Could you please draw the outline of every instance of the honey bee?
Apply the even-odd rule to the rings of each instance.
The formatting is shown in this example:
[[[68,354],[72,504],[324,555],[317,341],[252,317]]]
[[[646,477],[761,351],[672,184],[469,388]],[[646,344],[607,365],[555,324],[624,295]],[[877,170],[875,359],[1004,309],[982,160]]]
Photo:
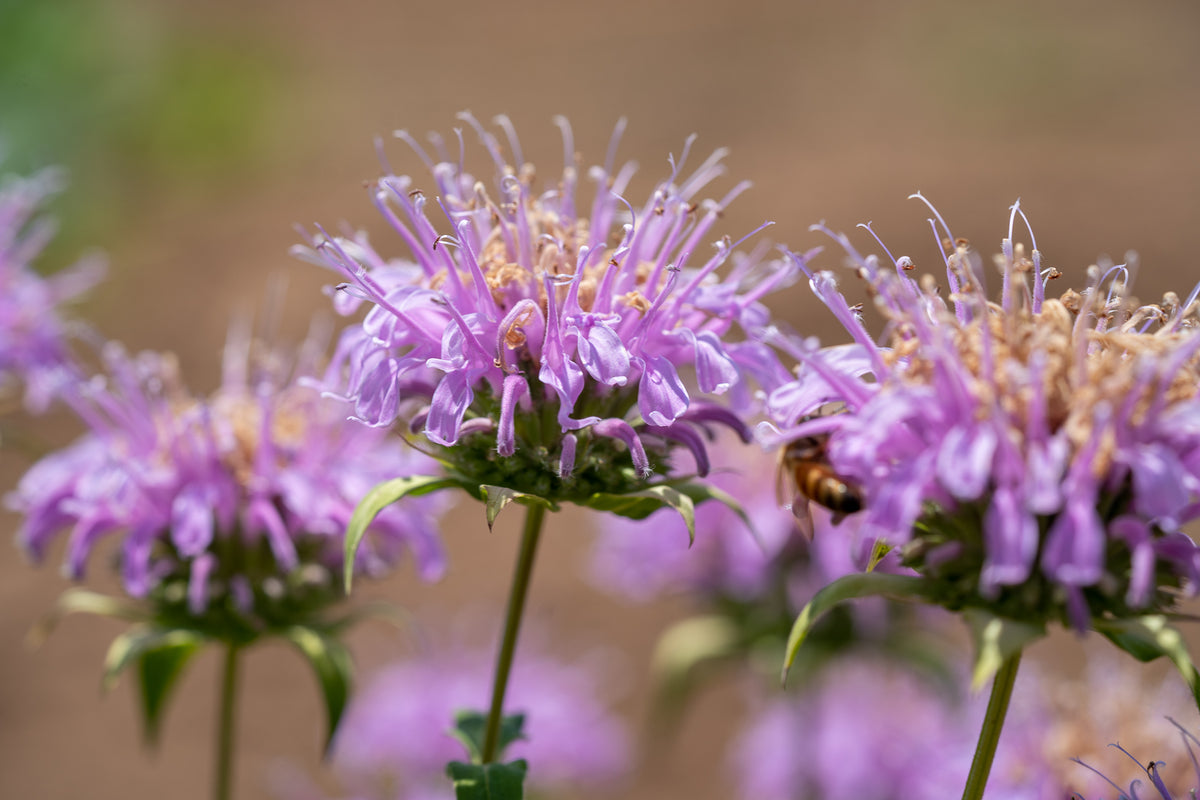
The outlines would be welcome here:
[[[802,533],[809,539],[813,538],[814,528],[810,504],[815,503],[833,513],[832,520],[836,525],[846,516],[862,510],[863,500],[861,489],[835,472],[829,463],[826,451],[828,433],[800,438],[788,443],[781,452],[778,485],[782,499],[787,488],[795,489],[792,510]]]

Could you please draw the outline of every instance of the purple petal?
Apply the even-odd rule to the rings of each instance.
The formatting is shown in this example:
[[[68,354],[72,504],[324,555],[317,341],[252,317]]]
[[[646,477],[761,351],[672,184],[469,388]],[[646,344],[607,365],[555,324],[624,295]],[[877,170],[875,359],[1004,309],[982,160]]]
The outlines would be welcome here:
[[[187,590],[187,605],[191,614],[198,616],[204,613],[208,604],[208,579],[217,564],[217,560],[211,553],[205,553],[192,560]]]
[[[645,356],[641,380],[639,384],[638,407],[644,419],[651,425],[666,426],[674,422],[688,407],[688,394],[674,366],[669,359],[662,356]]]
[[[498,425],[497,438],[497,450],[500,456],[511,456],[515,451],[515,413],[518,402],[529,395],[528,384],[523,375],[516,374],[506,376],[503,382],[500,417]]]
[[[176,496],[171,507],[171,539],[183,557],[195,557],[206,551],[213,539],[214,531],[214,511],[212,505],[212,493],[209,487],[201,485],[190,485],[184,487]]]
[[[985,517],[984,526],[986,558],[981,577],[981,586],[984,592],[993,594],[999,586],[1020,584],[1027,579],[1036,557],[1039,541],[1039,528],[1035,516],[1022,506],[1020,497],[1012,489],[1003,488],[996,491],[992,498]]]
[[[1106,534],[1092,498],[1077,497],[1072,498],[1050,528],[1042,557],[1042,569],[1055,580],[1069,586],[1089,586],[1095,584],[1102,576]]]
[[[993,472],[993,460],[997,446],[997,434],[994,428],[988,425],[968,424],[955,427],[946,432],[937,454],[937,470],[940,483],[957,499],[972,500],[981,496],[986,488]]]
[[[630,355],[619,335],[605,323],[592,317],[585,324],[576,339],[580,362],[590,375],[603,384],[611,386],[625,386],[628,380],[630,371]]]
[[[446,446],[452,446],[457,442],[461,423],[467,409],[475,397],[472,386],[475,377],[469,369],[459,369],[446,374],[438,384],[431,399],[429,414],[426,421],[425,435],[434,443]]]
[[[739,370],[730,357],[724,350],[720,339],[713,331],[702,331],[694,336],[695,360],[698,386],[702,392],[713,394],[722,394],[739,381]]]
[[[652,473],[647,455],[643,445],[637,434],[631,426],[623,420],[611,418],[600,421],[593,426],[592,430],[598,435],[619,439],[625,443],[628,448],[636,470],[639,476],[644,479],[649,477]]]

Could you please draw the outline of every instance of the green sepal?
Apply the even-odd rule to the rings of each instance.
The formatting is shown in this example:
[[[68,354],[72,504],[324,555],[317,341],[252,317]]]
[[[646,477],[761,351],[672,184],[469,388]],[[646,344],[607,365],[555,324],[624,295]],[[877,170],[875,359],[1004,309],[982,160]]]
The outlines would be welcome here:
[[[846,575],[832,582],[817,592],[799,614],[790,631],[786,645],[784,662],[781,674],[781,682],[785,683],[789,671],[801,646],[813,626],[821,616],[837,605],[848,600],[871,596],[885,596],[895,599],[924,599],[927,591],[925,579],[919,577],[870,572]]]
[[[482,754],[487,722],[487,715],[476,711],[464,710],[456,713],[453,727],[448,731],[449,735],[461,743],[467,751],[472,763],[477,764],[482,763]],[[501,758],[504,752],[513,742],[524,738],[525,715],[521,713],[502,716],[500,726],[496,750],[496,758]]]
[[[622,494],[596,493],[578,504],[596,510],[609,512],[635,520],[644,519],[661,508],[668,507],[675,509],[683,519],[687,527],[690,543],[694,541],[695,529],[695,519],[694,504],[691,497],[670,485],[664,484],[657,484],[641,490]]]
[[[453,781],[456,800],[524,800],[524,782],[528,767],[526,760],[517,760],[509,763],[469,764],[458,762],[450,762],[447,766],[446,773]]]
[[[439,475],[427,476],[405,476],[382,482],[371,489],[355,509],[347,527],[344,545],[344,584],[347,595],[351,589],[356,552],[370,524],[385,507],[409,495],[417,496],[461,484],[457,479]]]
[[[1190,689],[1197,704],[1200,709],[1200,675],[1188,652],[1182,634],[1162,615],[1149,615],[1141,617],[1128,619],[1095,619],[1092,627],[1107,638],[1115,645],[1140,661],[1147,662],[1165,656],[1173,662]]]
[[[1046,636],[1045,624],[1034,624],[997,616],[981,609],[969,608],[962,611],[962,615],[970,630],[974,647],[974,661],[972,666],[971,691],[978,692],[991,680],[1007,660],[1020,653],[1031,643]]]
[[[150,746],[157,746],[163,715],[170,695],[194,655],[208,642],[207,638],[197,632],[185,630],[175,630],[167,633],[159,644],[145,651],[137,661],[145,741]]]
[[[282,636],[293,644],[308,661],[314,671],[326,710],[326,732],[324,749],[327,754],[350,695],[353,681],[353,667],[348,649],[337,639],[305,626],[292,626],[282,631]]]
[[[479,490],[480,497],[485,501],[485,513],[488,526],[490,531],[501,511],[511,502],[517,502],[523,505],[530,506],[540,505],[551,511],[558,511],[558,506],[554,502],[538,495],[522,492],[506,487],[490,485],[480,485]]]
[[[714,500],[724,505],[739,518],[759,545],[763,547],[763,541],[761,535],[754,525],[750,517],[741,504],[733,495],[711,484],[700,481],[687,481],[672,484],[676,489],[690,498],[695,506],[709,500]]]
[[[68,589],[60,596],[51,610],[35,623],[27,635],[26,640],[29,646],[35,648],[41,646],[65,616],[75,613],[82,613],[132,621],[145,621],[147,614],[139,605],[126,599],[113,597],[78,587],[73,587]]]
[[[116,637],[110,645],[104,660],[102,686],[103,691],[110,691],[116,684],[123,672],[132,665],[138,665],[140,702],[143,721],[143,732],[148,745],[156,743],[166,702],[189,660],[209,640],[206,636],[194,630],[158,628],[146,625],[138,625]]]

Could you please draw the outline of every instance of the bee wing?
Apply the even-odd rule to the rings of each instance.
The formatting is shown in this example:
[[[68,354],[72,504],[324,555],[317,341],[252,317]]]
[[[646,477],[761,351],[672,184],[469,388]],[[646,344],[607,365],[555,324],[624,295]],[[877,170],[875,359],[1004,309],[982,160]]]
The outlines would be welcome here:
[[[797,492],[791,506],[792,513],[797,521],[797,528],[807,541],[812,541],[815,534],[815,528],[810,501],[801,493]]]

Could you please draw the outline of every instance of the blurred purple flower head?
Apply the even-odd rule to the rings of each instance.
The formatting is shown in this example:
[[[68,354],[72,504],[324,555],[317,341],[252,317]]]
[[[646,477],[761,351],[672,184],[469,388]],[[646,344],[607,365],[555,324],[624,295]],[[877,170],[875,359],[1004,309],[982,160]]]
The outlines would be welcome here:
[[[668,448],[679,445],[692,452],[701,475],[708,467],[703,435],[714,422],[748,434],[739,415],[693,395],[731,395],[735,409],[746,406],[751,396],[747,377],[775,383],[782,368],[766,347],[734,335],[766,326],[769,314],[758,300],[795,274],[790,265],[763,262],[765,247],[741,257],[728,237],[710,242],[721,211],[749,185],[741,182],[717,201],[703,199],[701,191],[724,172],[719,150],[689,173],[684,171],[693,140],[647,199],[636,207],[624,197],[635,166],[615,167],[619,125],[605,164],[588,170],[595,194],[582,206],[572,131],[560,117],[566,163],[556,184],[540,194],[508,118],[498,117],[509,152],[469,114],[461,114],[490,155],[490,179],[478,179],[466,170],[461,130],[455,156],[435,136],[436,161],[406,132],[397,132],[427,165],[434,194],[425,193],[412,176],[389,174],[372,184],[372,200],[409,249],[411,260],[387,260],[359,233],[333,238],[323,232],[296,253],[348,277],[334,300],[348,314],[364,301],[371,306],[362,324],[343,334],[327,385],[352,401],[359,420],[384,427],[401,417],[414,431],[421,430],[465,476],[546,496],[568,498],[598,491],[627,491],[660,467]]]
[[[741,797],[756,800],[940,800],[958,796],[967,777],[985,701],[966,703],[902,671],[869,661],[847,661],[824,671],[797,696],[775,697],[764,703],[732,745],[732,766]],[[988,798],[1023,800],[1059,800],[1065,793],[1053,772],[1026,743],[1038,740],[1046,716],[1032,704],[1012,708],[988,786]],[[1029,683],[1030,675],[1022,675],[1020,682]]]
[[[0,187],[0,391],[10,382],[21,381],[25,387],[25,405],[32,411],[43,411],[63,381],[69,358],[66,342],[70,326],[60,318],[58,308],[93,286],[103,274],[103,266],[99,259],[86,259],[49,277],[40,276],[31,265],[53,236],[55,227],[52,221],[37,214],[48,198],[60,189],[61,179],[58,173],[47,169],[30,178],[6,177]]]
[[[814,290],[850,332],[855,344],[821,351],[812,342],[774,337],[801,363],[796,380],[774,390],[768,403],[784,439],[827,434],[827,456],[837,473],[861,488],[866,500],[864,531],[903,548],[903,560],[946,590],[946,606],[984,605],[1003,615],[1033,620],[1064,619],[1082,630],[1094,614],[1126,615],[1170,606],[1180,588],[1192,594],[1200,587],[1200,550],[1179,528],[1200,514],[1200,336],[1196,335],[1196,292],[1185,301],[1170,293],[1157,305],[1140,305],[1129,296],[1133,264],[1089,269],[1086,287],[1049,299],[1046,285],[1060,273],[1044,267],[1035,243],[1029,254],[1013,240],[1014,223],[1026,217],[1016,204],[996,263],[1003,284],[995,300],[989,299],[985,270],[965,240],[956,239],[936,210],[930,224],[948,243],[942,246],[948,292],[943,296],[932,274],[913,277],[912,259],[861,255],[846,236],[817,225],[844,249],[886,326],[876,341],[828,272],[814,272],[799,258]],[[845,412],[809,417],[834,402]]]
[[[76,443],[35,463],[6,502],[25,516],[17,542],[32,559],[41,560],[58,534],[69,530],[64,570],[71,579],[81,579],[92,550],[105,536],[122,536],[120,559],[124,588],[135,597],[154,596],[200,615],[213,603],[247,612],[301,590],[334,595],[330,572],[342,562],[342,536],[356,504],[371,487],[385,478],[431,471],[427,459],[381,431],[348,422],[340,405],[294,379],[316,366],[323,350],[319,337],[312,336],[295,355],[253,346],[244,327],[235,330],[226,346],[222,387],[209,398],[192,395],[182,383],[173,357],[145,352],[133,358],[113,343],[102,352],[108,372],[63,394],[91,430]],[[379,573],[408,553],[424,579],[438,578],[445,561],[434,523],[435,504],[423,497],[383,511],[359,555],[362,570]]]
[[[489,650],[445,647],[382,669],[354,698],[339,728],[332,755],[334,766],[353,795],[377,799],[454,796],[444,772],[448,761],[467,759],[462,745],[446,733],[457,710],[485,708],[489,698],[492,656]],[[526,713],[525,739],[512,744],[506,752],[506,759],[527,758],[534,792],[567,787],[572,789],[609,788],[629,770],[631,757],[626,729],[603,702],[604,691],[591,664],[565,663],[539,654],[535,648],[522,649],[509,688],[506,713]]]

